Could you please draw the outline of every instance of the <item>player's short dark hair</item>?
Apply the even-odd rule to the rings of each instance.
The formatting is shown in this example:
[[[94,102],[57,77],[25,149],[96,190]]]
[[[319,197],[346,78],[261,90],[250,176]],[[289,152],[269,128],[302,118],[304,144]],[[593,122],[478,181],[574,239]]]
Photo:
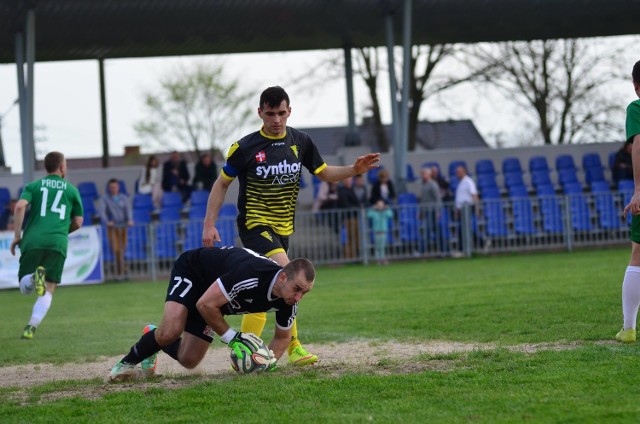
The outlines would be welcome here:
[[[632,75],[633,81],[639,84],[640,84],[640,61],[637,61],[634,65],[632,72]]]
[[[289,96],[283,88],[279,86],[275,86],[267,88],[263,91],[260,97],[260,102],[259,107],[262,108],[266,106],[273,108],[277,107],[281,104],[284,99],[288,107],[290,104]]]
[[[107,184],[109,185],[113,183],[115,183],[119,184],[119,183],[118,179],[114,178],[110,178],[112,179],[109,179]]]
[[[55,151],[47,154],[44,159],[44,165],[45,169],[48,173],[52,173],[58,170],[61,165],[63,164],[64,160],[64,155],[60,152]]]
[[[294,280],[299,273],[303,271],[306,281],[311,282],[315,281],[315,269],[312,263],[308,259],[302,258],[297,258],[290,261],[283,269],[289,280]]]

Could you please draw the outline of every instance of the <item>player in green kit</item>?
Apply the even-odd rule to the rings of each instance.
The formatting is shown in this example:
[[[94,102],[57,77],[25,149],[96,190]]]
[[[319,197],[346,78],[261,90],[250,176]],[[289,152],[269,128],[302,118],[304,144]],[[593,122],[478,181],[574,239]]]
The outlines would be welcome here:
[[[633,196],[624,209],[625,218],[628,213],[632,214],[631,232],[630,236],[632,243],[631,257],[624,276],[622,287],[623,328],[616,335],[616,340],[625,343],[631,343],[636,341],[636,322],[640,301],[640,99],[638,99],[628,104],[626,118],[626,142],[633,144],[631,152],[635,187]],[[632,80],[636,95],[640,98],[640,61],[634,64],[632,72]]]
[[[9,250],[14,256],[16,246],[20,247],[19,285],[22,294],[30,294],[35,290],[38,296],[34,305],[31,318],[22,335],[22,339],[32,339],[36,328],[44,318],[51,304],[53,293],[60,282],[67,252],[68,234],[80,228],[83,222],[83,207],[78,190],[69,182],[64,179],[67,167],[64,155],[59,152],[51,152],[45,156],[44,165],[48,175],[25,186],[14,211],[15,234]],[[21,230],[28,204],[31,205],[24,232]]]

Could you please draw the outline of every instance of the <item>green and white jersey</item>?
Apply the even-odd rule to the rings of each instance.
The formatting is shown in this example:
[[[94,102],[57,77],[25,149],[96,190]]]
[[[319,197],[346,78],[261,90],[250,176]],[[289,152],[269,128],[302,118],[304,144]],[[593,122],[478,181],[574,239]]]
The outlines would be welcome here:
[[[640,134],[640,98],[628,105],[626,113],[626,139],[628,143],[633,143],[633,136]]]
[[[69,229],[72,217],[83,215],[83,207],[78,190],[69,182],[57,175],[49,175],[25,186],[20,197],[30,203],[31,207],[27,220],[20,246],[22,252],[32,249],[44,249],[56,251],[66,257],[67,251]]]

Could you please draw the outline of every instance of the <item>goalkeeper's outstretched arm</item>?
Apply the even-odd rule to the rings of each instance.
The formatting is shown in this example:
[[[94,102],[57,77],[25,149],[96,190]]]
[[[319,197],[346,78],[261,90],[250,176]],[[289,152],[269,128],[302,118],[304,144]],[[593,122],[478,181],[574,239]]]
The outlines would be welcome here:
[[[269,349],[272,350],[276,359],[279,359],[287,348],[290,342],[291,338],[291,329],[287,329],[287,330],[276,327],[274,336],[272,340],[269,345]]]

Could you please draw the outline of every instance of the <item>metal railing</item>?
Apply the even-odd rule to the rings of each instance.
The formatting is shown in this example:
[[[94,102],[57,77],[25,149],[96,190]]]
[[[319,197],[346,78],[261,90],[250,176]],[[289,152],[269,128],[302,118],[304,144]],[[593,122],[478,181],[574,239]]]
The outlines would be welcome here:
[[[625,192],[607,193],[581,193],[569,195],[533,196],[514,198],[484,199],[474,208],[467,206],[458,212],[452,203],[445,203],[440,211],[423,204],[404,204],[389,206],[393,213],[385,237],[378,237],[378,242],[383,242],[384,259],[388,260],[458,256],[467,257],[477,254],[484,254],[544,250],[570,250],[581,247],[628,243],[630,218],[623,218],[622,211],[630,196]],[[318,264],[370,263],[376,261],[376,237],[371,228],[366,209],[337,209],[316,213],[305,211],[296,213],[295,232],[291,237],[289,257],[306,257]],[[130,228],[125,257],[130,278],[159,278],[169,274],[174,260],[183,251],[201,246],[202,221],[183,219],[175,222],[155,222]],[[219,220],[218,227],[228,229],[223,237],[224,244],[241,245],[235,225],[235,218],[224,217]],[[106,279],[112,278],[113,260],[108,244],[104,240],[103,247]]]

